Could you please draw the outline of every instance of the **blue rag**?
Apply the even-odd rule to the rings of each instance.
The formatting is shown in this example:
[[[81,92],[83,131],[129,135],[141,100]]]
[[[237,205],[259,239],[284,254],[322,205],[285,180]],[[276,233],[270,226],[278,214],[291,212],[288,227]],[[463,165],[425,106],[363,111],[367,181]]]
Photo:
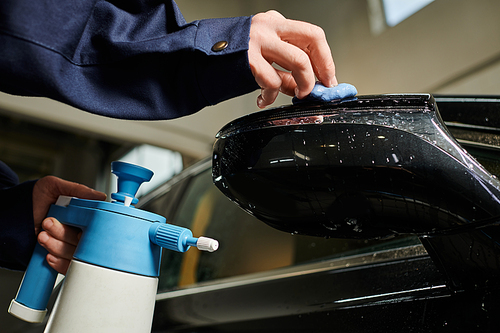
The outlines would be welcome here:
[[[316,82],[315,86],[309,95],[302,99],[295,97],[292,99],[292,103],[295,104],[306,102],[328,102],[336,100],[341,100],[354,97],[357,93],[357,89],[353,85],[345,83],[342,83],[334,87],[328,88],[323,85],[319,82]]]

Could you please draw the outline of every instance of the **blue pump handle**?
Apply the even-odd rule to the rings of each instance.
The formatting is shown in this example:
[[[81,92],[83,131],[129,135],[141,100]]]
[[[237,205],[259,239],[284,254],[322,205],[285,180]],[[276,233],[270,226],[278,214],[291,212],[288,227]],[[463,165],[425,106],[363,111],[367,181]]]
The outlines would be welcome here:
[[[19,303],[29,308],[42,311],[46,309],[50,297],[57,277],[57,273],[53,268],[49,266],[46,260],[47,250],[37,243],[34,251],[15,299]]]
[[[46,258],[48,251],[37,242],[33,253],[16,296],[15,301],[29,308],[42,311],[46,309],[50,297],[57,277],[57,271],[50,267],[46,260]],[[52,205],[48,215],[58,219],[62,217],[57,213],[61,211],[56,209],[60,206]]]

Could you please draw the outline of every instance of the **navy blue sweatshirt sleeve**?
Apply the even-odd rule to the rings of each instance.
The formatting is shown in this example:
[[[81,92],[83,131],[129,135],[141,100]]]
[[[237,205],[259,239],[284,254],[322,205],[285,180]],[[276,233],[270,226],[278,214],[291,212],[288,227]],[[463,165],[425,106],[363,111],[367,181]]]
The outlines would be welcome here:
[[[48,97],[90,112],[106,116],[128,119],[169,119],[191,114],[205,107],[252,91],[258,88],[249,66],[247,55],[251,17],[200,20],[187,24],[174,1],[141,0],[121,0],[111,1],[89,0],[1,0],[0,8],[0,90],[11,94]],[[220,41],[228,41],[228,47],[221,51],[213,51],[211,46]]]
[[[4,163],[0,162],[0,267],[16,270],[24,270],[27,266],[31,257],[36,241],[36,237],[34,229],[32,195],[33,187],[36,181],[31,181],[20,184],[17,184],[17,175],[9,168]]]

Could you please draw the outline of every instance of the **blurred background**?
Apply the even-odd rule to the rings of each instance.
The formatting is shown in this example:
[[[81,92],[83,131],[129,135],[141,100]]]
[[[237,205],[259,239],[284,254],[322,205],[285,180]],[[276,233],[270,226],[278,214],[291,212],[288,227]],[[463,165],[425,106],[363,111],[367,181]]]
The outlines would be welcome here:
[[[500,2],[495,0],[283,0],[177,0],[178,4],[188,22],[198,19],[250,15],[275,8],[288,18],[314,23],[325,30],[335,60],[339,82],[347,82],[356,86],[360,94],[407,93],[471,94],[500,94]],[[245,114],[258,111],[256,103],[257,92],[206,108],[196,114],[176,120],[150,122],[117,120],[90,114],[51,100],[40,98],[23,98],[0,93],[0,158],[18,173],[22,181],[41,177],[50,174],[81,183],[109,193],[112,180],[109,174],[110,161],[122,159],[154,169],[156,182],[162,182],[197,161],[210,155],[215,134],[226,123]],[[291,97],[281,96],[272,107],[291,103]]]

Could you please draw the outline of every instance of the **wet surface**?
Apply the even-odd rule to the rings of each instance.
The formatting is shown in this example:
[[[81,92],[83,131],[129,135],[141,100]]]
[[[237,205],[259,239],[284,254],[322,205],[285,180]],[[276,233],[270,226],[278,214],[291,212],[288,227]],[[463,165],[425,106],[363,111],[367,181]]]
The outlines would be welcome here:
[[[449,236],[438,235],[440,231],[457,228],[500,215],[500,183],[461,147],[448,132],[434,106],[431,96],[421,95],[406,97],[397,96],[377,98],[367,97],[343,104],[272,110],[238,120],[222,129],[214,147],[213,170],[214,184],[227,196],[245,210],[271,226],[286,232],[326,237],[349,238],[381,238],[403,233],[433,235],[423,241],[433,257],[456,283],[457,289],[464,284],[460,277],[477,270],[484,272],[479,279],[483,285],[488,276],[497,276],[499,271],[496,240],[500,240],[500,235],[496,227]],[[490,259],[482,255],[476,260],[471,260],[470,246],[482,247],[481,253],[489,253]],[[475,278],[467,278],[465,284],[473,286]]]
[[[246,210],[268,224],[287,232],[323,236],[351,238],[368,238],[385,237],[396,233],[413,233],[422,234],[500,215],[500,199],[499,182],[461,148],[447,132],[437,113],[423,102],[420,109],[394,106],[381,110],[372,110],[378,105],[369,106],[370,100],[359,100],[356,105],[363,104],[366,109],[323,110],[315,114],[248,123],[248,130],[241,126],[235,131],[223,131],[214,148],[214,182],[222,192]],[[398,101],[398,105],[406,102]]]
[[[482,180],[473,171],[431,144],[411,134],[398,130],[375,126],[345,124],[345,125],[310,126],[290,131],[281,127],[245,133],[238,142],[232,141],[224,149],[238,155],[239,159],[220,166],[221,178],[216,184],[224,193],[258,218],[282,230],[319,236],[355,238],[368,238],[388,236],[393,233],[423,233],[500,214],[500,205],[491,199],[492,193],[498,193],[495,187]]]

